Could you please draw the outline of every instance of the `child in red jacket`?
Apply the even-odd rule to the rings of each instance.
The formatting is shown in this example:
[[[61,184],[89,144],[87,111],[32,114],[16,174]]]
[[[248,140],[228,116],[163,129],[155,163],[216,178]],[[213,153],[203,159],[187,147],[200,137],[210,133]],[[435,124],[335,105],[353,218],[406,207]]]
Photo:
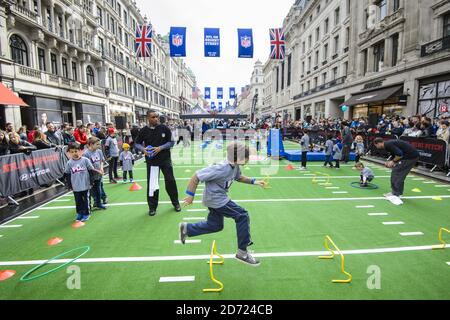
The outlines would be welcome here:
[[[86,145],[88,140],[86,132],[86,126],[82,125],[81,124],[74,132],[74,137],[76,141],[77,142],[81,145],[81,149],[83,149],[85,145]]]

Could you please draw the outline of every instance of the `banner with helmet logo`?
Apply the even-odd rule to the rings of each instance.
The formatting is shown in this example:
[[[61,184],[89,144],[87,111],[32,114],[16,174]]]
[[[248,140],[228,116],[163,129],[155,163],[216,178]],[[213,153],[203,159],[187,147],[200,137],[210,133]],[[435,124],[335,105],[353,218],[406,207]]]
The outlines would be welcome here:
[[[170,30],[169,40],[170,46],[170,56],[173,57],[186,57],[186,27],[171,27]]]

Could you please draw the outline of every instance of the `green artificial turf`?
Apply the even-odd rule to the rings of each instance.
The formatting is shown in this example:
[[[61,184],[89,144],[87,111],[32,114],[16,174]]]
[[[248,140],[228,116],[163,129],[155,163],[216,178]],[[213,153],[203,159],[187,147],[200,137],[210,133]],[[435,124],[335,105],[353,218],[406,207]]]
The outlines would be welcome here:
[[[395,206],[381,197],[389,190],[389,174],[383,167],[368,163],[374,170],[379,189],[367,190],[352,188],[349,183],[359,180],[359,173],[350,165],[337,169],[323,168],[319,162],[308,162],[308,172],[287,169],[288,161],[252,162],[242,168],[242,174],[251,177],[269,177],[270,189],[236,183],[231,186],[230,197],[247,210],[251,218],[252,249],[255,253],[280,254],[283,256],[260,257],[261,266],[253,268],[230,258],[225,259],[225,263],[214,267],[215,276],[226,285],[222,293],[203,293],[202,288],[217,287],[209,278],[209,268],[206,258],[194,259],[196,255],[208,257],[213,239],[217,241],[218,253],[232,255],[237,251],[235,222],[226,218],[224,230],[218,233],[196,237],[202,242],[183,245],[173,243],[178,239],[178,225],[184,217],[207,217],[207,211],[188,213],[187,209],[204,209],[197,196],[196,203],[179,213],[174,212],[161,180],[160,203],[157,215],[149,218],[146,200],[146,171],[144,162],[138,162],[134,170],[135,178],[144,189],[134,192],[128,191],[130,184],[111,185],[105,178],[105,187],[110,203],[106,211],[94,211],[91,218],[82,229],[71,228],[75,215],[73,196],[63,196],[28,214],[38,219],[16,219],[7,225],[24,225],[19,228],[0,228],[0,262],[13,261],[45,260],[77,247],[88,245],[92,248],[83,258],[90,258],[191,256],[188,260],[120,262],[75,262],[81,273],[81,289],[67,289],[67,282],[70,276],[65,268],[34,281],[21,282],[19,277],[37,264],[0,266],[0,270],[11,269],[17,272],[15,276],[0,283],[0,299],[449,299],[450,261],[450,249],[354,254],[345,254],[346,270],[354,276],[351,284],[335,284],[330,280],[346,278],[340,271],[340,258],[321,260],[315,255],[288,257],[286,253],[298,252],[325,251],[324,238],[328,234],[342,250],[348,250],[424,246],[438,243],[437,235],[440,227],[450,227],[450,220],[448,215],[450,187],[438,188],[442,183],[425,184],[430,179],[416,180],[417,176],[411,174],[406,181],[405,196],[444,196],[442,200],[424,199],[404,199],[405,205]],[[202,159],[221,161],[224,157],[224,150],[216,148],[214,141],[203,150],[198,142],[191,147],[195,155],[178,146],[173,150],[174,168],[180,199],[184,199],[184,191],[192,174],[203,166]],[[381,289],[369,289],[367,284],[371,275],[367,269],[376,265],[381,272]],[[195,282],[159,283],[159,277],[195,276]],[[329,189],[312,181],[314,177],[324,179],[339,189]],[[56,236],[65,240],[52,248],[47,245],[47,240]],[[398,233],[421,231],[424,235],[404,237]],[[403,225],[382,225],[386,221],[404,221]],[[38,271],[43,272],[58,265],[51,264]],[[368,216],[368,213],[384,213],[388,216]],[[361,205],[373,205],[373,208],[355,208]],[[347,191],[347,194],[334,194],[333,191]],[[295,144],[287,143],[288,148],[295,148]],[[193,165],[188,163],[188,158],[196,161]],[[422,192],[412,192],[417,187]]]

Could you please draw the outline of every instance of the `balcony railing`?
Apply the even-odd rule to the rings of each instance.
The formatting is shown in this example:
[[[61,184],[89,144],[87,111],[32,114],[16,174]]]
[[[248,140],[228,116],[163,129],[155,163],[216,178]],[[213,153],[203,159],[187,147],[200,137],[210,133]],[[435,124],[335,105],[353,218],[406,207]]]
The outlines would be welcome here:
[[[450,36],[445,37],[426,44],[421,46],[421,55],[422,57],[426,56],[445,50],[450,49]]]
[[[30,10],[16,3],[11,6],[12,11],[21,15],[25,16],[30,19],[34,21],[34,22],[38,22],[38,17],[39,15],[33,11]]]
[[[304,97],[320,91],[326,90],[334,86],[339,85],[345,83],[346,77],[344,76],[345,77],[338,78],[322,85],[309,90],[297,95],[292,98],[295,100],[297,100]]]
[[[19,72],[22,76],[23,75],[36,78],[39,79],[41,79],[41,71],[39,70],[34,69],[24,66],[19,66]]]

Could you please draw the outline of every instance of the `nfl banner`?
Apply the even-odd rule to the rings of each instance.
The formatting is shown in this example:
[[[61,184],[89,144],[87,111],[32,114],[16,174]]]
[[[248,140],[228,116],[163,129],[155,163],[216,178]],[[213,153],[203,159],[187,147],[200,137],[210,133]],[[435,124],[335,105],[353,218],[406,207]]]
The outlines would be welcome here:
[[[152,33],[152,26],[153,25],[150,24],[146,25],[137,25],[136,27],[135,48],[135,52],[137,57],[150,57],[151,55]]]
[[[170,42],[170,56],[173,57],[186,57],[186,28],[184,27],[171,27],[170,30],[170,34],[169,38]]]
[[[214,110],[216,108],[215,103],[216,102],[211,102],[211,110]]]
[[[205,87],[205,94],[204,98],[207,99],[211,99],[211,88],[209,87]]]
[[[230,99],[235,99],[236,95],[235,89],[236,88],[233,87],[229,88],[229,95]]]
[[[222,112],[223,106],[222,102],[218,102],[218,111],[221,112]]]
[[[220,57],[220,29],[218,28],[205,28],[204,31],[204,39],[205,57]]]
[[[253,58],[253,42],[252,29],[238,29],[238,42],[239,50],[238,57],[241,58]]]
[[[222,87],[218,87],[217,90],[217,99],[223,99],[223,89]]]

